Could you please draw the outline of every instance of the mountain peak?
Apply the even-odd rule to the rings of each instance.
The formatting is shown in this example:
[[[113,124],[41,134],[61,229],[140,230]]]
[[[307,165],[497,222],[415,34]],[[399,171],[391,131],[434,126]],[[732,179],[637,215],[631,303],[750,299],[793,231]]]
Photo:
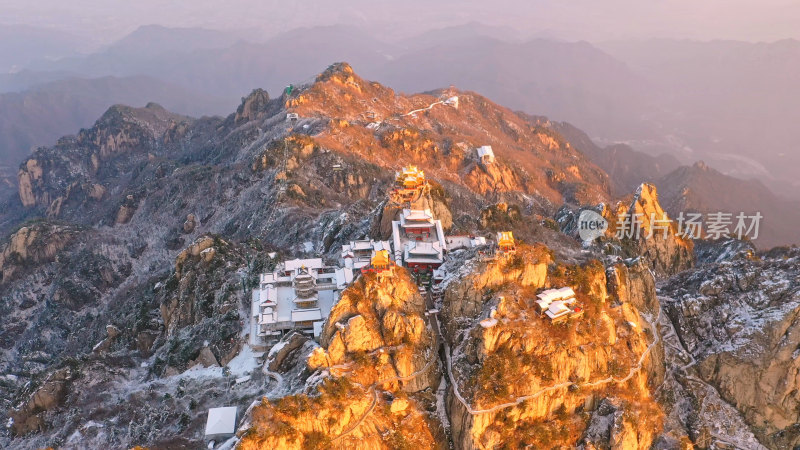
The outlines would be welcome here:
[[[357,153],[384,166],[417,165],[435,175],[454,182],[465,181],[476,191],[498,193],[516,191],[544,197],[550,202],[560,202],[564,198],[576,203],[609,201],[608,180],[605,174],[569,145],[558,133],[525,115],[516,113],[496,104],[476,93],[449,88],[410,95],[399,93],[377,82],[361,79],[347,62],[340,62],[331,65],[318,76],[312,85],[301,86],[285,98],[286,109],[302,118],[322,120],[336,131],[317,138],[321,147],[348,154]],[[486,166],[476,163],[476,149],[485,145],[492,146],[497,159],[496,163]],[[520,164],[507,165],[513,159]]]
[[[156,138],[162,136],[173,124],[183,122],[190,122],[194,119],[167,110],[157,103],[150,102],[144,107],[133,107],[119,104],[113,105],[97,120],[92,128],[87,131],[91,140],[95,139],[95,134],[99,132],[109,132],[113,134],[124,128],[131,127],[146,130],[146,134]],[[86,134],[82,131],[81,135]]]
[[[626,217],[633,223],[637,224],[639,232],[633,238],[634,243],[639,249],[638,253],[648,260],[650,267],[659,276],[668,276],[689,268],[693,267],[693,245],[692,241],[681,236],[675,224],[670,221],[669,217],[659,202],[656,186],[649,183],[643,183],[638,188],[630,205],[627,210],[620,204],[618,208],[618,223]]]
[[[650,183],[642,183],[638,188],[635,194],[634,203],[638,203],[640,202],[645,203],[655,201],[657,202],[657,190],[656,186]]]
[[[155,102],[148,102],[145,106],[146,109],[157,110],[166,111],[166,109],[161,105]]]
[[[355,72],[350,64],[346,62],[339,62],[332,64],[316,78],[316,82],[324,82],[332,79],[336,80],[345,81],[355,76]]]
[[[266,109],[270,98],[268,92],[260,88],[256,88],[247,96],[242,98],[242,100],[236,112],[234,119],[235,123],[239,123],[252,120],[260,116]]]

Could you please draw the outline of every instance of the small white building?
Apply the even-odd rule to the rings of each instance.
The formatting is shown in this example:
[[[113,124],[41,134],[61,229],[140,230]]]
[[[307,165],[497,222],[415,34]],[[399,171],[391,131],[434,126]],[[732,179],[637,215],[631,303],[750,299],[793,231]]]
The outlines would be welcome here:
[[[542,313],[549,309],[552,303],[560,300],[570,304],[574,303],[575,299],[575,293],[573,289],[569,287],[565,287],[558,289],[549,289],[537,294],[537,298],[536,302],[539,312]]]
[[[495,318],[490,318],[492,317],[481,320],[480,323],[481,327],[486,328],[491,328],[498,324],[498,320]]]
[[[457,96],[451,96],[444,101],[444,104],[447,105],[451,106],[456,109],[458,109],[459,105],[459,97]]]
[[[454,235],[452,236],[446,236],[445,240],[446,242],[446,249],[448,252],[460,249],[466,249],[479,247],[487,244],[486,238],[482,236],[458,235]]]
[[[581,317],[583,314],[583,308],[577,304],[574,290],[569,287],[564,287],[557,289],[549,289],[544,291],[537,295],[536,305],[539,313],[547,317],[553,322],[559,322],[571,318]]]
[[[212,408],[208,410],[208,415],[205,430],[205,439],[210,440],[226,439],[232,437],[235,433],[236,429],[237,411],[237,407],[224,407]]]
[[[391,255],[391,246],[390,241],[377,241],[371,240],[358,240],[352,241],[348,244],[343,245],[341,255],[342,262],[345,268],[349,268],[355,272],[359,271],[370,264],[371,260],[378,251],[387,250]]]
[[[492,147],[489,145],[478,147],[477,151],[477,155],[479,160],[482,164],[487,165],[494,163],[495,159],[495,155],[494,155]]]
[[[342,268],[324,265],[321,258],[291,260],[280,264],[275,272],[261,274],[259,286],[253,290],[252,310],[256,336],[265,341],[276,340],[287,331],[295,329],[318,337],[324,321],[328,316],[332,307],[338,300],[340,293],[353,281],[353,270],[346,267]]]
[[[572,311],[564,302],[560,301],[555,301],[550,304],[548,308],[545,312],[545,315],[554,321],[567,315]]]

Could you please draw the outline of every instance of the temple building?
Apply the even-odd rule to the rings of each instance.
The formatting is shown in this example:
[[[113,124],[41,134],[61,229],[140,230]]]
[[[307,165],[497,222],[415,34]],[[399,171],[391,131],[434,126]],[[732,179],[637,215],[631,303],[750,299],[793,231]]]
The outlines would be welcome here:
[[[418,198],[427,187],[427,183],[425,177],[424,172],[415,166],[407,166],[396,172],[395,183],[395,187],[392,193],[392,198],[399,203],[412,201]]]
[[[552,302],[559,300],[574,299],[575,293],[573,289],[569,287],[564,287],[559,289],[547,289],[538,294],[536,302],[538,309],[540,313],[544,312]]]
[[[504,232],[497,232],[497,242],[498,250],[502,253],[513,253],[516,249],[515,242],[512,231],[506,231]]]
[[[361,269],[361,273],[383,273],[389,271],[391,271],[395,264],[390,258],[390,254],[388,250],[379,250],[371,257],[369,264]]]
[[[355,272],[361,271],[364,267],[369,265],[372,259],[378,252],[391,250],[391,246],[390,241],[378,241],[365,239],[352,241],[348,244],[343,245],[341,255],[341,257],[344,267],[351,269]]]
[[[253,290],[252,307],[255,329],[251,332],[264,341],[275,341],[286,332],[290,330],[298,330],[318,338],[325,320],[328,316],[332,307],[338,300],[340,293],[353,281],[353,270],[347,267],[341,268],[324,265],[322,259],[296,259],[281,263],[275,272],[261,274],[259,286]]]
[[[439,267],[444,261],[444,254],[446,247],[445,239],[441,221],[434,219],[430,210],[419,210],[403,209],[399,219],[392,222],[392,230],[393,246],[396,262],[400,262],[410,269],[417,271],[428,271]]]
[[[431,293],[435,299],[439,299],[443,298],[444,294],[444,282],[446,278],[447,273],[443,269],[439,268],[440,269],[434,269],[432,274]]]

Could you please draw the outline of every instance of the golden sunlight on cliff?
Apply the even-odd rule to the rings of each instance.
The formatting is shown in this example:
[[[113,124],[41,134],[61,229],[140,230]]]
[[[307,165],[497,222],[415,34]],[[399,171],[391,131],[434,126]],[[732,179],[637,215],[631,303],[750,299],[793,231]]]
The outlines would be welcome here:
[[[264,400],[252,413],[252,429],[243,437],[239,449],[280,448],[358,448],[381,449],[410,448],[436,448],[443,439],[441,427],[428,411],[435,400],[431,393],[438,381],[438,361],[431,332],[423,316],[425,304],[416,287],[404,269],[395,266],[391,272],[365,275],[348,288],[332,311],[320,340],[322,345],[314,350],[308,360],[308,370],[318,375],[322,381],[306,395],[294,395],[275,401]]]

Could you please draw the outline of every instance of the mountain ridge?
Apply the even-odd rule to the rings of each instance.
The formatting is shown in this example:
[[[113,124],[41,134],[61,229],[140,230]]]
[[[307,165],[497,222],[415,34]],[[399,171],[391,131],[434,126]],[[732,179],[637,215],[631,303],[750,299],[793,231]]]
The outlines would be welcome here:
[[[774,414],[763,427],[747,410],[760,403],[722,391],[715,398],[705,386],[726,381],[682,360],[684,344],[669,340],[674,322],[687,337],[686,322],[664,315],[658,289],[682,277],[716,278],[715,265],[697,267],[693,244],[669,225],[663,234],[616,238],[611,228],[595,242],[582,242],[553,220],[554,214],[591,209],[614,223],[639,215],[646,218],[663,213],[655,185],[641,184],[632,198],[613,205],[609,177],[547,119],[514,112],[472,92],[449,89],[407,96],[356,74],[349,64],[336,62],[309,83],[301,83],[275,97],[255,88],[228,116],[191,118],[150,103],[141,109],[115,104],[91,126],[37,151],[19,167],[20,195],[0,214],[3,239],[0,256],[0,408],[11,419],[0,435],[0,445],[27,448],[50,446],[201,446],[207,408],[234,404],[242,414],[240,448],[373,445],[377,448],[440,444],[463,448],[548,444],[605,448],[677,448],[712,437],[746,447],[799,442],[793,433],[770,437],[787,424]],[[361,239],[380,240],[406,206],[434,212],[449,236],[487,244],[448,250],[438,291],[414,270],[388,263],[345,284],[318,341],[291,331],[272,346],[258,342],[255,290],[267,289],[262,274],[287,274],[286,264],[337,264],[344,246]],[[707,244],[703,258],[734,261],[738,275],[723,280],[736,295],[761,282],[758,264],[775,268],[766,278],[796,277],[793,251],[756,252],[748,247]],[[398,199],[396,170],[410,164],[425,172],[426,188],[410,204]],[[771,291],[766,332],[775,334],[793,316],[782,309],[793,286],[788,281]],[[558,322],[533,300],[563,287],[574,295],[551,306],[575,305]],[[722,360],[726,373],[741,364],[779,376],[793,370],[789,358],[776,369],[757,359]],[[716,280],[696,289],[709,299],[723,291]],[[763,391],[794,402],[796,392],[769,388]],[[492,144],[494,158],[478,158],[477,146]],[[761,341],[743,332],[744,343]]]
[[[194,115],[213,114],[228,108],[226,100],[193,92],[146,76],[106,77],[95,79],[84,79],[76,78],[54,81],[34,87],[22,92],[0,94],[0,161],[20,161],[30,154],[32,148],[48,145],[65,135],[92,124],[108,107],[115,103],[135,104],[141,102],[153,101],[165,104],[168,108]]]
[[[616,51],[607,45],[565,41],[535,40],[512,42],[487,38],[482,26],[468,24],[442,33],[453,38],[434,40],[409,49],[380,38],[360,27],[333,26],[304,28],[272,36],[257,35],[223,49],[202,49],[204,42],[195,42],[165,57],[138,51],[134,57],[109,57],[95,68],[85,60],[72,75],[132,75],[145,74],[233,100],[256,85],[276,93],[290,81],[307,79],[331,59],[352,61],[367,76],[404,91],[419,92],[455,84],[467,89],[473,89],[502,104],[531,113],[546,113],[555,120],[566,120],[589,132],[596,140],[606,143],[622,142],[652,154],[670,153],[687,165],[701,159],[725,173],[745,179],[757,176],[777,191],[795,182],[790,173],[792,128],[788,122],[796,111],[790,100],[792,70],[791,42],[748,44],[745,54],[750,63],[746,69],[735,55],[743,43],[716,52],[714,43],[664,41],[670,46],[691,49],[689,61],[669,59],[672,52],[649,47],[661,41],[642,44],[654,55],[664,70],[644,70],[635,52]],[[181,48],[177,36],[165,48]],[[752,157],[754,148],[764,148],[757,161]],[[702,58],[721,61],[714,65],[702,65]],[[281,65],[272,64],[273,59],[287,62]],[[239,67],[237,71],[221,70],[228,67]]]

